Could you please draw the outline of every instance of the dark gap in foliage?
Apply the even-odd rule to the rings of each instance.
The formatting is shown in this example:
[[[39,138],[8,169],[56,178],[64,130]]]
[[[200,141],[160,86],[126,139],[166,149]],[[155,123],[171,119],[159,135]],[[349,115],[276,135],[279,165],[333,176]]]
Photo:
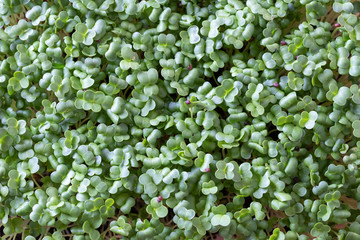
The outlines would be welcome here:
[[[222,153],[224,159],[228,154],[228,150],[224,148],[222,148]]]
[[[132,92],[134,88],[133,86],[130,86],[125,90],[124,95],[125,99],[127,99],[130,95],[131,97]]]
[[[243,206],[243,208],[249,208],[251,203],[253,202],[252,198],[249,196],[250,197],[245,197],[244,200],[245,200]]]
[[[295,184],[299,182],[300,180],[300,178],[298,177],[294,177],[293,180],[294,185]]]
[[[266,128],[268,132],[268,138],[269,136],[272,140],[277,141],[278,141],[278,136],[280,133],[279,129],[278,131],[277,129],[275,125],[274,126],[271,122],[267,124],[267,128]]]
[[[99,71],[103,72],[107,72],[107,68],[109,64],[107,61],[106,63],[102,64],[100,64],[101,68],[100,67],[101,70]]]
[[[175,213],[174,213],[172,208],[168,208],[168,213],[166,217],[165,218],[161,218],[160,220],[164,225],[173,229],[177,227],[177,225],[173,222],[173,218],[175,215]]]
[[[201,8],[204,7],[204,1],[201,1],[196,4]]]
[[[225,68],[221,68],[223,69],[219,69],[217,72],[213,72],[213,75],[215,79],[212,80],[215,81],[216,79],[215,86],[217,86],[217,83],[216,82],[219,82],[218,79],[221,75],[222,76],[223,71],[227,70]]]
[[[39,174],[34,173],[36,174],[33,174],[33,178],[37,183],[39,186],[42,186],[43,184],[42,180],[41,182],[42,178]]]
[[[209,240],[216,240],[214,239],[218,240],[222,240],[225,239],[221,236],[220,236],[219,232],[213,233],[212,233],[208,231],[206,234],[204,239]]]
[[[215,81],[213,77],[208,77],[204,79],[206,80],[206,81],[210,83],[213,88],[216,88],[218,85]]]
[[[222,204],[226,205],[228,202],[232,202],[231,201],[236,194],[233,194],[235,193],[229,191],[230,188],[231,190],[231,186],[226,186],[228,185],[230,185],[225,182],[225,180],[223,180],[225,186],[221,191],[222,196],[219,198],[220,200],[219,202]]]
[[[173,94],[169,94],[171,98],[174,102],[177,100],[178,94],[176,93],[171,93]]]
[[[48,233],[53,234],[55,231],[56,233],[56,228],[52,226],[50,226],[48,232]]]
[[[317,27],[315,24],[309,24],[313,27],[314,31]],[[330,10],[329,9],[329,11],[330,11]]]
[[[144,56],[144,52],[142,51],[136,51],[137,55],[138,55],[139,59],[144,59],[145,57]]]
[[[163,135],[163,136],[158,139],[158,143],[159,149],[162,145],[166,145],[167,142],[170,137],[170,135],[166,134]]]
[[[357,218],[360,214],[360,209],[355,210],[350,208],[349,210],[351,214],[349,218],[348,219],[347,218],[348,222],[352,222],[356,221]]]
[[[225,119],[229,117],[229,115],[228,111],[224,111],[221,107],[216,107],[214,111],[216,111],[219,115],[220,118]]]
[[[283,228],[286,232],[290,231],[291,230],[286,224]]]
[[[219,30],[217,30],[221,33],[224,33],[226,29],[226,27],[224,26],[220,26]]]
[[[218,78],[223,75],[223,72],[227,70],[226,68],[226,64],[224,67],[220,69],[216,72],[213,72],[216,79],[216,80],[220,79]],[[223,51],[225,51],[224,49]]]
[[[167,216],[172,219],[175,215],[175,213],[174,213],[172,208],[169,208],[168,211],[168,215]]]
[[[136,215],[137,216],[141,215],[143,213],[142,209],[146,206],[146,204],[142,198],[138,197],[134,198],[135,200],[135,205],[131,208],[130,215],[131,213]],[[146,216],[142,216],[145,218],[146,218]]]
[[[110,225],[111,221],[115,220],[113,219],[114,220],[108,219],[98,228],[96,229],[101,233],[103,233],[106,229],[110,228]],[[111,232],[106,232],[108,233],[104,236],[106,236]]]
[[[278,228],[279,226],[278,227],[278,222],[275,222],[275,226],[274,224],[271,230],[269,230],[268,234],[271,235],[273,234],[274,230]],[[273,218],[274,220],[277,218]]]
[[[121,212],[119,208],[118,209],[119,206],[116,202],[114,203],[115,209],[115,214],[113,215],[118,216],[122,213]]]

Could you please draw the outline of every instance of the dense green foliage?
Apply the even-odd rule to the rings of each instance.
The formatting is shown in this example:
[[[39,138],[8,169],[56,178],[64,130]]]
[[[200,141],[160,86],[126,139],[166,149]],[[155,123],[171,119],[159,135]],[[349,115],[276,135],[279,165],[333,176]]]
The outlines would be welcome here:
[[[2,239],[71,239],[76,240],[119,239],[155,239],[164,240],[222,238],[286,240],[329,239],[360,240],[360,170],[360,91],[359,87],[360,65],[360,3],[347,0],[180,0],[57,0],[53,1],[25,0],[0,0],[0,219]]]

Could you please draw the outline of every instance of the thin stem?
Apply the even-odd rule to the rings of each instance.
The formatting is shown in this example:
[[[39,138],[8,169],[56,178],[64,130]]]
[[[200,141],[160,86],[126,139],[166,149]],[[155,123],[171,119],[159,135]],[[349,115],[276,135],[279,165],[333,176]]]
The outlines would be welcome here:
[[[170,221],[165,224],[166,225],[168,225],[172,223],[173,221],[173,219],[170,220]]]
[[[215,76],[213,71],[211,71],[212,75],[214,80],[217,85],[220,85]]]
[[[268,211],[266,211],[266,215],[268,220],[270,220],[270,217]]]
[[[268,135],[272,133],[273,132],[278,131],[277,127],[276,129],[272,129],[269,133],[268,131]]]
[[[46,236],[50,228],[51,227],[47,227],[45,232],[44,235],[45,236]]]
[[[57,0],[58,3],[61,9],[63,9],[63,7],[61,1],[62,0]]]
[[[44,32],[47,26],[46,23],[47,23],[47,19],[46,19],[43,25],[42,32]]]
[[[78,125],[82,126],[84,123],[85,122],[91,117],[89,116],[87,117],[81,121],[80,120],[80,124]]]
[[[286,231],[281,225],[280,227],[280,223],[278,223],[279,229],[284,233],[286,233]]]
[[[209,231],[209,233],[211,240],[213,240],[212,232],[211,234]]]
[[[101,234],[104,238],[106,235],[110,230],[110,225],[108,225],[107,229]]]
[[[126,99],[125,95],[121,90],[120,92],[120,96],[124,99]]]
[[[101,72],[105,72],[104,71],[108,65],[107,63],[103,65],[101,69]]]
[[[249,49],[251,44],[249,43],[251,42],[248,42],[244,50],[242,51],[244,52],[248,52],[248,48]]]
[[[331,35],[331,39],[333,39],[339,30],[339,27],[338,27],[334,29]]]
[[[125,100],[125,97],[127,93],[129,90],[130,88],[131,90],[131,86],[129,86],[125,91],[123,95],[123,96]],[[121,90],[121,92],[122,92],[122,91]]]
[[[33,181],[37,187],[41,188],[41,187],[34,178],[32,174],[31,177]]]
[[[25,226],[27,225],[27,221],[26,223],[25,221],[26,225],[24,223],[23,228],[21,236],[21,239],[24,239],[24,232],[26,227]]]

